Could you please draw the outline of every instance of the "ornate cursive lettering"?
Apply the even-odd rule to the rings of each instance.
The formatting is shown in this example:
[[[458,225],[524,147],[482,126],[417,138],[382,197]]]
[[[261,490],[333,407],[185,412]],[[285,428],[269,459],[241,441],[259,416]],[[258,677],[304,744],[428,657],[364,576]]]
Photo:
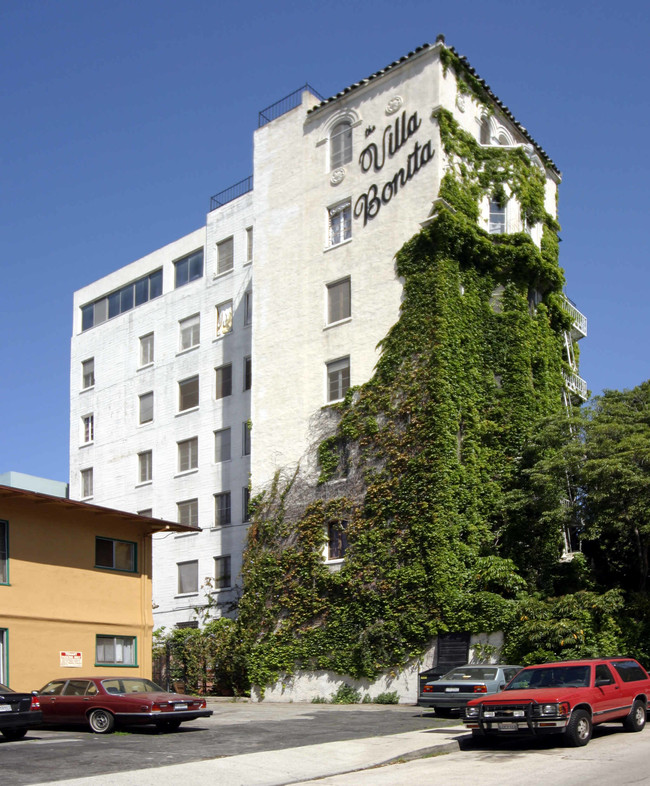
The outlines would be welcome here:
[[[363,173],[368,172],[371,168],[378,173],[383,167],[387,157],[393,157],[417,131],[422,125],[416,111],[407,118],[405,110],[393,123],[385,127],[383,134],[380,148],[374,142],[366,146],[361,152],[359,158],[359,164]]]

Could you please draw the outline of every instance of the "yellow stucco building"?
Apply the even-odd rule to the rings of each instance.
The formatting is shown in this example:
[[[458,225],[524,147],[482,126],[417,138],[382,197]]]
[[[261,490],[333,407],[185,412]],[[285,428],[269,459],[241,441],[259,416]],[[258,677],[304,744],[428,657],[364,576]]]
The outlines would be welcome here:
[[[53,678],[123,673],[150,677],[152,663],[151,534],[165,530],[194,531],[191,527],[17,488],[0,485],[0,681],[17,690],[36,690]]]

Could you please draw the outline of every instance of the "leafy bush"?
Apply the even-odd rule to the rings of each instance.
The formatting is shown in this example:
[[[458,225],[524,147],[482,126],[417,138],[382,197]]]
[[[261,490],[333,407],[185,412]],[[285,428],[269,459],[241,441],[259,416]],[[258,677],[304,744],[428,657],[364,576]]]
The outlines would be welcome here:
[[[331,697],[331,704],[353,704],[360,703],[361,699],[360,691],[345,683],[343,683]]]
[[[376,704],[399,704],[399,695],[397,691],[393,691],[391,692],[383,692],[377,695],[373,701]]]
[[[318,704],[325,704],[329,703],[327,698],[320,696],[316,696],[312,698],[311,703]]]

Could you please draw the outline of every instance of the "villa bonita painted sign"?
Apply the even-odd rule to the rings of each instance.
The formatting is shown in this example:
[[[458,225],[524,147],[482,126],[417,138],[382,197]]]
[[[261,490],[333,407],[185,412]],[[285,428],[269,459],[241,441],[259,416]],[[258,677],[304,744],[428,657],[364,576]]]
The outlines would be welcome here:
[[[431,139],[422,145],[416,140],[407,156],[406,164],[399,169],[387,180],[382,184],[373,183],[366,192],[360,195],[354,205],[354,218],[362,218],[364,226],[379,213],[382,205],[387,205],[391,200],[434,156]],[[392,159],[409,141],[418,132],[422,122],[416,110],[409,117],[405,110],[395,121],[384,128],[380,144],[371,141],[361,152],[359,158],[360,169],[364,173],[370,172],[381,173],[388,160]]]

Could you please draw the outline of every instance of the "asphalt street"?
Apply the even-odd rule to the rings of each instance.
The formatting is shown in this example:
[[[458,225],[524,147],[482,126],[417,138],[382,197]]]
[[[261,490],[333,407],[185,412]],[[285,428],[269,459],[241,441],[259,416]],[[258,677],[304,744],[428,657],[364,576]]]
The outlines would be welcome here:
[[[134,728],[107,735],[98,735],[84,729],[70,727],[54,730],[32,730],[25,739],[17,742],[0,742],[0,775],[2,783],[15,786],[144,769],[268,751],[408,732],[449,726],[449,722],[435,719],[433,714],[412,706],[216,703],[210,705],[214,712],[213,717],[184,724],[176,733],[160,734],[150,728]]]

